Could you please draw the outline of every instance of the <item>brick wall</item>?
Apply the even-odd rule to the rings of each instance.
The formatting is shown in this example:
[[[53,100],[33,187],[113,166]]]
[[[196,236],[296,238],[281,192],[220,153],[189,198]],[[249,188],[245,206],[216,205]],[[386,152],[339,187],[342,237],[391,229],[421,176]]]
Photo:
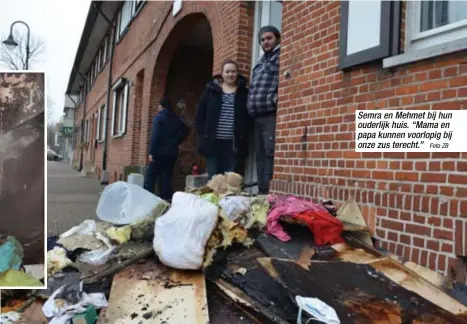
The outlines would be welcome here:
[[[383,248],[425,266],[450,274],[455,271],[456,256],[466,256],[467,218],[467,153],[355,153],[354,112],[358,109],[467,109],[467,52],[439,57],[387,70],[381,69],[381,61],[356,67],[345,73],[338,69],[340,4],[336,2],[315,1],[311,2],[283,2],[283,37],[281,58],[275,171],[272,189],[279,193],[291,193],[316,200],[326,197],[340,204],[354,194],[375,237]],[[282,75],[289,70],[292,76],[287,79]]]
[[[110,182],[120,179],[125,165],[144,165],[147,160],[147,149],[150,137],[151,123],[160,99],[165,92],[170,63],[182,38],[199,19],[208,19],[211,28],[214,52],[209,69],[209,75],[219,73],[221,62],[228,58],[237,59],[242,73],[249,74],[251,57],[251,39],[253,31],[253,6],[245,2],[183,2],[181,11],[173,18],[171,1],[153,2],[148,1],[137,16],[131,23],[128,31],[116,47],[112,74],[114,83],[123,76],[131,82],[126,136],[114,139],[110,135],[110,121],[107,128],[109,141],[107,169],[110,175]],[[87,97],[86,119],[90,119],[106,101],[106,97],[109,63],[98,76]],[[103,144],[98,144],[95,154],[94,162],[91,161],[91,147],[84,149],[84,164],[94,164],[100,175],[102,164]],[[76,111],[75,125],[79,126],[83,113],[83,103]],[[76,149],[74,158],[79,160],[80,152]],[[194,97],[199,90],[191,91]],[[77,146],[80,143],[78,134]],[[196,64],[192,59],[191,64]]]

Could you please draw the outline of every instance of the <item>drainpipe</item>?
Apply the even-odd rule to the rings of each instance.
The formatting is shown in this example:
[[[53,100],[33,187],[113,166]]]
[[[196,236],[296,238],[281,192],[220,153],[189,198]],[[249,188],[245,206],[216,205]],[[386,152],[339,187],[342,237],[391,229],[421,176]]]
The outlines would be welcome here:
[[[110,98],[112,87],[112,81],[113,61],[115,48],[116,36],[116,27],[115,18],[113,21],[99,8],[95,2],[93,2],[94,8],[107,22],[111,27],[111,43],[109,63],[108,82],[108,86],[106,100],[106,104],[104,116],[106,116],[104,123],[104,127],[105,131],[104,136],[104,145],[102,165],[101,180],[101,185],[107,185],[109,182],[109,175],[107,169],[108,143],[108,122],[110,115],[109,113],[110,109]]]
[[[73,135],[72,139],[73,143],[73,149],[75,146],[75,130],[74,132],[75,122],[76,112],[78,105],[77,103],[69,93],[66,93],[67,97],[72,101],[74,105],[73,114]]]
[[[84,140],[84,136],[85,128],[84,130],[85,120],[86,109],[87,97],[88,93],[86,85],[86,79],[84,75],[75,67],[73,67],[73,69],[82,79],[84,83],[84,99],[83,114],[81,122],[81,132],[80,147],[81,145],[80,154],[80,159],[78,171],[81,172],[83,168],[83,161],[84,149],[83,144]]]

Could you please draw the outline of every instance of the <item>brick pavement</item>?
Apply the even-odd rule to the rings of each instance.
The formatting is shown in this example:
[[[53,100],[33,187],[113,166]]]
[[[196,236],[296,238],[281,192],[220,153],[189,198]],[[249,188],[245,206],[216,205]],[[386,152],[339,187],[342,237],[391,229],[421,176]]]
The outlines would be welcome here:
[[[104,188],[96,178],[86,177],[82,177],[80,173],[74,170],[67,164],[56,162],[47,162],[47,178],[48,208],[47,213],[48,217],[47,222],[47,236],[58,235],[63,232],[87,219],[97,219],[96,212],[97,205],[100,194]]]

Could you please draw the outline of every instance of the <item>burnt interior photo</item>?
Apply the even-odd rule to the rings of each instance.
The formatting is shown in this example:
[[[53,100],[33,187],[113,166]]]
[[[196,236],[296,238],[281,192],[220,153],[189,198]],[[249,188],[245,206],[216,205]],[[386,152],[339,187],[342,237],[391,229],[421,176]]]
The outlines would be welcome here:
[[[36,264],[44,264],[44,169],[45,152],[44,147],[44,75],[40,73],[1,73],[0,78],[0,234],[3,242],[10,236],[14,237],[23,248],[23,265]]]

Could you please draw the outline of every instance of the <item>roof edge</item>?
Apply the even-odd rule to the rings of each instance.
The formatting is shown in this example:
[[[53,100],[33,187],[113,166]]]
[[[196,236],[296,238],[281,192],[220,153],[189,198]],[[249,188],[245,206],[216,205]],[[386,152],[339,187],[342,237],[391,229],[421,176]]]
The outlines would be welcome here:
[[[77,74],[76,69],[78,69],[77,65],[79,65],[87,45],[89,37],[93,30],[93,28],[99,14],[96,8],[100,8],[104,2],[101,1],[91,1],[86,20],[81,37],[77,50],[71,71],[70,72],[70,77],[68,82],[67,89],[65,94],[71,94],[71,90],[75,79]],[[96,6],[95,8],[94,3]]]

